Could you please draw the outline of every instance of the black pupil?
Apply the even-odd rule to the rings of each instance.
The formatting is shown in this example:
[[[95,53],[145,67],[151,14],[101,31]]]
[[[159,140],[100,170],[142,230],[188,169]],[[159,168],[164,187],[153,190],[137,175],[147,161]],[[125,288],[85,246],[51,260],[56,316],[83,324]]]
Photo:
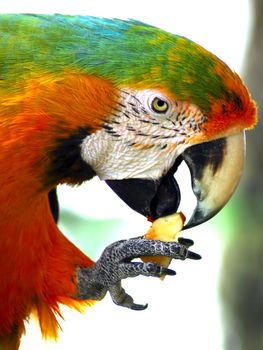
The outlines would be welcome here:
[[[164,106],[166,102],[160,99],[157,100],[157,104],[159,107],[163,107]]]

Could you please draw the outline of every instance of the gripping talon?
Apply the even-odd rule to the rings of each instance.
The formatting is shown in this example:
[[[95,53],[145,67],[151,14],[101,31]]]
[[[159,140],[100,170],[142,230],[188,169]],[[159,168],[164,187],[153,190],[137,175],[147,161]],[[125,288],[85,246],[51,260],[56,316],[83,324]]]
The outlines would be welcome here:
[[[198,254],[191,251],[188,251],[187,254],[187,256],[185,256],[189,259],[196,260],[200,260],[202,257]]]
[[[134,303],[133,298],[125,292],[121,285],[121,281],[126,278],[139,276],[156,277],[163,277],[167,275],[173,276],[177,273],[173,270],[154,262],[140,262],[131,260],[142,257],[158,257],[163,256],[172,259],[179,259],[184,260],[187,258],[195,260],[201,259],[200,255],[188,250],[194,241],[180,237],[179,242],[166,242],[158,240],[152,240],[139,237],[127,240],[121,240],[113,243],[106,247],[98,261],[89,267],[78,267],[77,271],[78,289],[77,297],[82,300],[100,300],[109,292],[114,303],[120,306],[126,307],[135,310],[143,310],[147,308],[147,304],[143,305]]]
[[[163,275],[172,276],[176,275],[176,271],[173,270],[168,268],[162,267],[161,269],[160,276],[165,276]]]
[[[143,304],[145,305],[141,304],[133,304],[130,308],[133,310],[140,311],[145,310],[148,306],[148,304]]]
[[[179,237],[178,240],[179,243],[187,247],[187,248],[191,247],[194,243],[194,241],[190,239],[182,238],[184,237]]]

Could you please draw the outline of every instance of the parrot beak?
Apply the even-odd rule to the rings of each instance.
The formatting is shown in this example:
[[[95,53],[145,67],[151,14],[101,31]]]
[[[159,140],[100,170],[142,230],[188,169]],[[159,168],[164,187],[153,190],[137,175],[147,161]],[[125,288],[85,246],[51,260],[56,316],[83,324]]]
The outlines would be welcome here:
[[[182,155],[190,170],[192,181],[192,188],[197,200],[197,204],[192,216],[184,228],[190,228],[200,224],[210,219],[220,211],[228,201],[233,193],[239,182],[243,169],[245,157],[245,133],[242,132],[238,134],[193,146],[187,149]]]
[[[174,175],[183,159],[189,167],[192,179],[192,188],[197,200],[197,204],[192,216],[184,228],[186,229],[200,224],[208,220],[221,210],[228,201],[235,189],[240,179],[244,164],[245,150],[245,141],[244,132],[239,134],[192,146],[183,152],[176,160],[172,168],[161,179],[156,180],[136,178],[116,180],[106,180],[106,182],[113,191],[129,206],[134,210],[152,220],[175,213],[178,209],[181,197],[180,190]]]

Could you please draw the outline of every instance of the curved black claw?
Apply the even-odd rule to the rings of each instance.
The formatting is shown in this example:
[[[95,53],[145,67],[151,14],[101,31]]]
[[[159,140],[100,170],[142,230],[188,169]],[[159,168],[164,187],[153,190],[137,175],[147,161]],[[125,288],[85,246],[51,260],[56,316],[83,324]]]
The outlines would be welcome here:
[[[148,306],[147,302],[146,304],[142,305],[143,304],[134,304],[131,308],[132,310],[139,311],[145,310]]]
[[[188,251],[187,256],[187,258],[194,260],[200,260],[202,257],[198,254],[191,251]]]
[[[184,238],[183,237],[179,237],[178,240],[179,243],[187,247],[188,248],[192,246],[193,246],[194,242],[193,240]]]
[[[181,237],[179,239],[178,237],[178,242],[183,245],[187,248],[191,247],[192,245],[193,247],[194,242],[193,240]],[[187,254],[187,258],[194,260],[200,260],[201,258],[202,257],[198,254],[188,250]]]
[[[164,242],[156,240],[150,240],[139,237],[115,242],[106,248],[97,262],[89,268],[83,268],[79,267],[77,271],[78,287],[78,298],[83,299],[101,300],[109,290],[112,299],[115,304],[135,310],[143,310],[148,306],[134,303],[133,298],[125,292],[121,285],[121,280],[127,278],[141,275],[151,277],[162,277],[167,275],[172,276],[176,274],[173,270],[152,262],[133,262],[133,258],[138,258],[142,256],[165,256],[171,258],[184,260],[188,258],[197,260],[201,258],[198,254],[188,251],[188,246],[192,246],[192,241],[185,239],[181,239],[180,242]]]

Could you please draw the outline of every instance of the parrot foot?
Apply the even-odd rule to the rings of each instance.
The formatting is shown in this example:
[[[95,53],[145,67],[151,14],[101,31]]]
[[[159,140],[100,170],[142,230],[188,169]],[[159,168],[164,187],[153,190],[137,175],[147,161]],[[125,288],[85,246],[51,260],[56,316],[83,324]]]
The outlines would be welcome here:
[[[127,278],[141,275],[149,277],[160,277],[168,275],[176,275],[175,271],[152,262],[138,262],[132,260],[141,256],[164,256],[176,259],[184,260],[188,258],[196,260],[200,260],[201,256],[187,249],[194,243],[191,240],[180,238],[178,242],[166,242],[155,240],[150,240],[140,237],[117,241],[107,247],[103,252],[99,260],[90,267],[86,268],[77,268],[78,292],[77,298],[84,300],[87,299],[96,300],[100,300],[109,292],[114,303],[134,310],[143,310],[148,306],[134,303],[132,297],[127,294],[121,285],[121,280]]]

